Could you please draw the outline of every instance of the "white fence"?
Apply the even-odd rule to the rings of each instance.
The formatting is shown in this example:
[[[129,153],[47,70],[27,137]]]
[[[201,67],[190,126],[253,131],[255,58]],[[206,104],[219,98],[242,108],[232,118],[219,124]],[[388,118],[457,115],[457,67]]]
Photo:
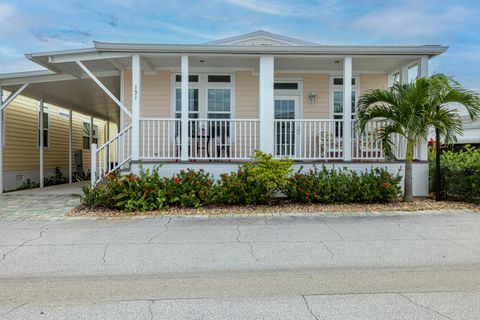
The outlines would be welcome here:
[[[180,158],[181,142],[180,138],[181,126],[181,119],[161,118],[142,118],[140,121],[140,149],[139,155],[141,160],[171,160]]]
[[[97,145],[92,143],[91,154],[91,180],[92,186],[96,184],[112,172],[119,169],[129,161],[131,160],[132,152],[131,148],[132,136],[132,128],[131,125],[123,130],[113,138],[97,149]]]
[[[368,122],[363,133],[361,133],[356,129],[354,120],[352,123],[352,159],[357,160],[385,160],[385,156],[382,147],[382,142],[378,138],[378,132],[385,124],[387,120],[376,120]],[[393,154],[397,160],[404,160],[406,153],[406,139],[398,134],[392,134],[391,139],[393,147]],[[419,159],[419,146],[414,149],[413,159]]]
[[[343,121],[340,119],[315,119],[309,120],[305,119],[299,120],[290,119],[286,120],[274,120],[274,154],[277,158],[288,157],[297,160],[340,160],[343,156]]]
[[[259,148],[259,119],[189,119],[188,124],[188,150],[189,158],[195,160],[246,160],[250,159],[255,150]]]
[[[188,146],[188,160],[249,160],[256,149],[259,149],[260,128],[259,119],[188,119]],[[275,119],[274,124],[274,154],[276,158],[288,157],[295,160],[326,161],[343,159],[344,128],[342,119]],[[141,160],[179,160],[181,153],[181,120],[172,118],[141,118],[140,122],[139,143],[139,155]],[[111,172],[120,168],[130,161],[132,156],[132,129],[130,125],[100,148],[96,149],[96,145],[92,146],[92,184],[95,184]],[[378,132],[386,122],[382,120],[376,120],[368,123],[363,133],[358,133],[352,120],[352,159],[356,161],[381,161],[386,159],[382,149],[382,142],[377,138]],[[395,133],[392,137],[395,157],[399,160],[405,159],[406,140]],[[419,159],[419,148],[415,148],[414,153],[414,159]]]

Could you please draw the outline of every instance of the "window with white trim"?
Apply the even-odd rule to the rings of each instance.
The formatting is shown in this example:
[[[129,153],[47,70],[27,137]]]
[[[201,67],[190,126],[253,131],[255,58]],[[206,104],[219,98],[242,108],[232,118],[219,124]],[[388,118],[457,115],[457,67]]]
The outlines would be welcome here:
[[[231,119],[231,96],[232,92],[231,87],[231,75],[207,75],[207,118],[212,119]]]
[[[43,147],[48,149],[49,145],[49,125],[50,121],[49,116],[49,109],[47,105],[44,105],[43,110],[43,132],[42,134],[41,117],[41,112],[40,108],[38,108],[37,117],[37,147],[41,146],[41,136],[43,133]]]
[[[82,131],[83,145],[83,149],[88,150],[90,150],[90,145],[93,144],[98,144],[98,125],[93,124],[92,136],[90,136],[90,122],[82,122]]]
[[[331,80],[331,93],[332,101],[331,114],[334,119],[343,119],[343,109],[344,105],[343,96],[343,77],[332,77]],[[355,119],[356,111],[356,105],[359,93],[358,78],[354,77],[352,80],[351,110],[352,119]],[[337,127],[335,131],[337,136],[341,136],[342,134],[341,130]]]
[[[229,74],[203,74],[197,74],[189,75],[189,118],[200,118],[223,119],[231,119],[233,95],[233,76]],[[175,118],[181,118],[181,75],[176,74],[174,78],[174,91],[175,97],[174,106]]]
[[[199,75],[189,75],[189,93],[188,102],[189,118],[199,118]],[[175,118],[181,118],[181,75],[175,75]]]

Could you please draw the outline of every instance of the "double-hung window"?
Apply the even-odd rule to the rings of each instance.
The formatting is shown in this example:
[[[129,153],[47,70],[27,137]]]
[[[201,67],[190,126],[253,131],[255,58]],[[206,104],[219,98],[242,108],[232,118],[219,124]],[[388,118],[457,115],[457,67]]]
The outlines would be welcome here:
[[[332,113],[333,119],[343,119],[343,110],[344,106],[343,95],[343,77],[331,77],[332,99]],[[352,78],[351,112],[352,119],[355,119],[356,109],[356,104],[358,96],[358,78]],[[336,123],[335,136],[342,136],[342,126],[337,124]]]
[[[41,135],[43,135],[43,147],[48,149],[49,145],[49,125],[50,121],[49,116],[49,110],[48,106],[44,105],[43,110],[43,131],[42,128],[41,121],[42,119],[40,107],[38,110],[37,133],[37,147],[41,147]]]
[[[199,118],[199,75],[189,75],[189,83],[188,102],[189,118]],[[181,118],[181,75],[176,75],[175,78],[175,118]]]
[[[82,128],[83,142],[83,149],[88,150],[90,150],[90,145],[93,144],[98,144],[98,127],[97,125],[93,125],[93,129],[91,133],[90,130],[90,125],[92,125],[88,122],[83,122]]]
[[[231,83],[231,75],[207,75],[207,118],[212,119],[231,119],[231,102],[232,98]]]
[[[189,96],[188,107],[190,119],[218,119],[218,121],[200,122],[198,129],[195,124],[189,129],[192,135],[199,134],[200,131],[207,132],[212,135],[226,134],[228,136],[230,130],[227,122],[223,120],[232,118],[233,103],[234,99],[233,93],[234,81],[234,76],[230,74],[214,74],[201,73],[189,75]],[[176,74],[173,79],[174,87],[174,113],[176,119],[181,118],[181,75]],[[180,128],[176,128],[176,136],[179,136]]]

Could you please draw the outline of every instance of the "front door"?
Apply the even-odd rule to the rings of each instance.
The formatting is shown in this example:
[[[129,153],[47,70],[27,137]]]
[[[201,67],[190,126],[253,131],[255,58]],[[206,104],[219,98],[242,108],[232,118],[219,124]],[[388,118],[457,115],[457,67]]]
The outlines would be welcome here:
[[[296,127],[295,120],[298,115],[298,96],[276,96],[274,103],[275,120],[275,154],[278,156],[295,156],[295,144],[296,135],[295,133]]]

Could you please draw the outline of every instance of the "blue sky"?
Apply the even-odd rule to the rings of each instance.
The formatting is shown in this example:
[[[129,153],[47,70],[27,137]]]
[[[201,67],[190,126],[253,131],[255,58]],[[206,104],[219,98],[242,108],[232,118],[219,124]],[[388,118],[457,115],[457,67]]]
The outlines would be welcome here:
[[[424,0],[418,1],[353,0],[349,1],[329,0],[322,1],[200,0],[195,1],[177,0],[160,1],[146,0],[40,1],[32,0],[0,1],[0,73],[32,70],[41,68],[24,59],[24,53],[88,47],[92,45],[92,40],[127,42],[168,43],[200,43],[254,31],[260,29],[323,44],[441,44],[450,46],[450,51],[430,62],[430,72],[441,72],[453,76],[465,86],[480,91],[480,1]]]

